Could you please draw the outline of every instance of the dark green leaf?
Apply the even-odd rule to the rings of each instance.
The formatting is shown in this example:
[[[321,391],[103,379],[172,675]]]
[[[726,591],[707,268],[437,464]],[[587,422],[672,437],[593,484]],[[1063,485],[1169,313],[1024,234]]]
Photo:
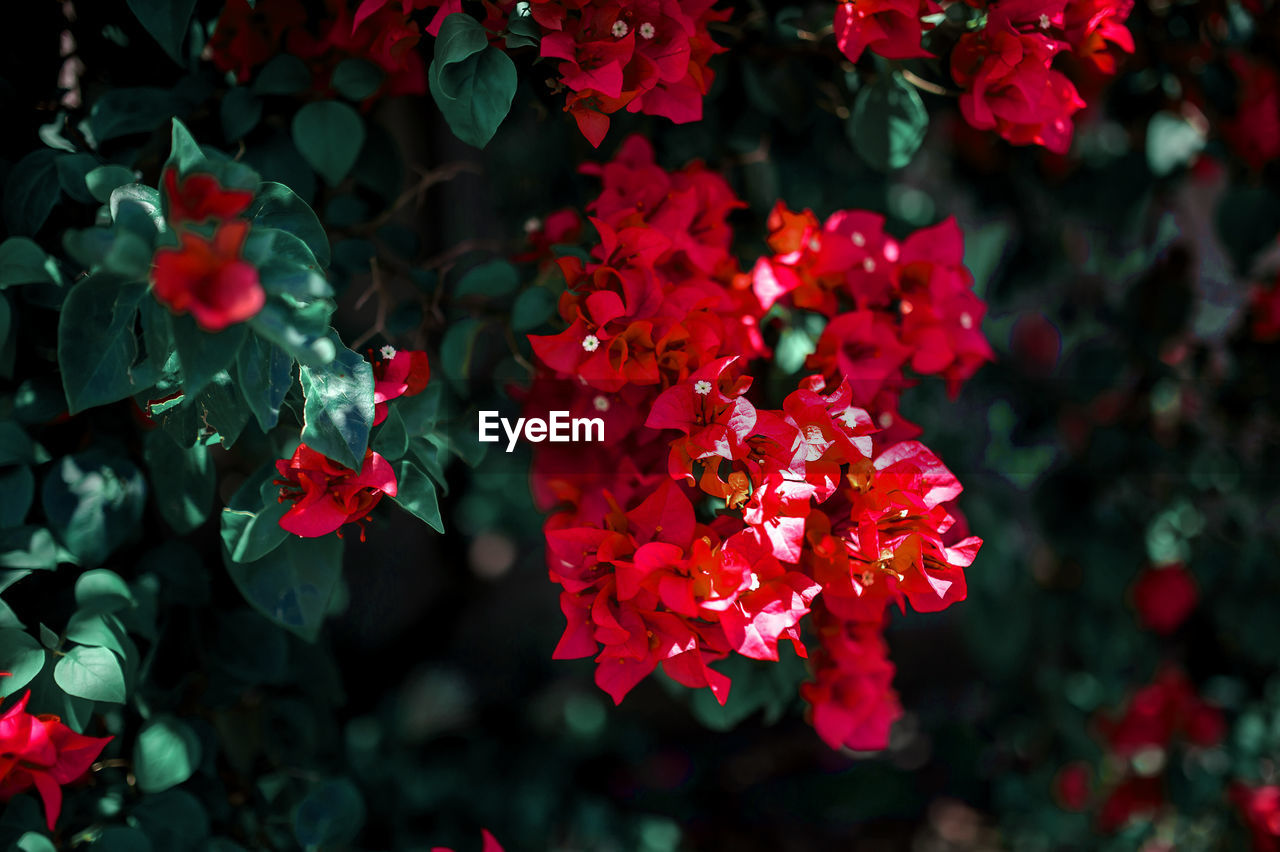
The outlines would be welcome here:
[[[7,528],[20,526],[24,521],[34,498],[35,480],[30,468],[24,464],[4,471],[0,473],[0,527]]]
[[[305,402],[302,441],[312,448],[356,472],[362,467],[374,413],[372,367],[366,359],[342,346],[335,337],[336,357],[330,364],[319,366],[301,365],[300,376]]]
[[[311,86],[312,75],[304,62],[296,56],[286,53],[281,53],[272,58],[258,73],[252,85],[252,92],[262,95],[290,95],[302,92]]]
[[[255,334],[250,336],[238,354],[236,369],[239,390],[263,431],[267,432],[277,424],[281,405],[293,382],[293,359],[279,347]]]
[[[292,123],[292,139],[304,158],[325,180],[331,187],[340,183],[355,163],[365,139],[364,123],[357,112],[349,106],[337,101],[321,101],[308,104],[297,111]]]
[[[154,373],[142,367],[134,368],[140,352],[134,326],[139,303],[148,296],[146,286],[139,282],[127,282],[106,274],[96,274],[77,283],[69,292],[59,319],[58,338],[58,360],[70,413],[74,414],[89,408],[117,401],[149,386],[154,380]]]
[[[75,584],[74,592],[75,600],[78,606],[98,612],[113,612],[133,606],[135,602],[133,592],[125,581],[116,573],[107,569],[92,569],[81,574]]]
[[[364,802],[357,788],[345,778],[323,782],[313,787],[299,806],[294,816],[294,829],[298,842],[307,850],[341,847],[351,842],[358,834],[364,823],[366,812]]]
[[[138,825],[150,840],[152,852],[207,852],[210,830],[209,817],[204,807],[196,797],[179,788],[146,795],[133,810],[132,815]]]
[[[152,35],[170,57],[180,64],[184,64],[181,49],[191,16],[196,4],[196,0],[128,0],[128,5],[147,31]]]
[[[247,212],[255,227],[280,229],[297,236],[307,245],[321,267],[327,267],[330,262],[329,242],[323,226],[312,209],[288,187],[283,184],[265,181]]]
[[[871,85],[859,90],[852,113],[847,125],[848,134],[854,147],[869,164],[882,171],[900,168],[908,164],[922,143],[928,127],[928,113],[917,91],[897,73],[884,73]]]
[[[42,249],[33,241],[25,237],[11,237],[0,244],[0,288],[21,284],[33,283],[52,280],[47,267],[48,257]]]
[[[404,509],[425,522],[440,533],[445,532],[439,508],[435,483],[414,462],[406,460],[396,465],[397,479],[397,493],[393,500]]]
[[[124,826],[107,826],[89,848],[95,852],[153,852],[153,846],[150,840],[140,829]]]
[[[50,149],[41,149],[29,153],[15,164],[5,180],[2,206],[5,226],[11,235],[34,235],[45,222],[61,194],[55,161],[64,154]]]
[[[550,290],[544,287],[531,287],[521,292],[513,302],[511,323],[512,329],[517,332],[528,332],[540,326],[554,316],[557,308],[557,296]]]
[[[97,611],[92,603],[88,608],[76,612],[68,622],[65,633],[66,639],[82,645],[106,648],[115,652],[124,659],[133,647],[119,618],[112,614]]]
[[[35,443],[18,423],[8,420],[0,420],[0,465],[38,463],[48,461],[48,455],[39,445]]]
[[[104,165],[94,169],[85,176],[85,184],[93,198],[101,203],[107,203],[111,198],[112,192],[118,187],[137,182],[133,171],[122,166],[114,165]]]
[[[237,86],[229,90],[223,98],[220,105],[220,114],[224,135],[227,141],[234,142],[241,139],[256,127],[262,117],[263,109],[262,102],[249,87]]]
[[[142,792],[151,793],[163,791],[186,781],[198,769],[201,757],[201,744],[196,735],[187,724],[172,716],[160,715],[148,720],[138,732],[133,751],[133,769]]]
[[[133,87],[107,90],[93,102],[88,122],[90,130],[95,141],[100,144],[122,136],[138,133],[150,133],[183,110],[181,102],[170,90],[154,87]]]
[[[530,14],[519,15],[513,12],[507,23],[507,31],[505,42],[507,49],[513,49],[526,46],[539,46],[542,31],[540,26]]]
[[[428,76],[430,91],[454,133],[461,140],[482,149],[488,143],[509,111],[517,84],[516,70],[510,58],[498,48],[489,46],[486,32],[480,23],[465,13],[455,13],[446,17],[439,32]]]
[[[200,526],[207,518],[212,506],[216,484],[216,473],[205,446],[198,444],[188,448],[179,447],[164,430],[153,430],[145,436],[144,457],[151,475],[152,488],[163,518],[180,534],[185,534]]]
[[[235,562],[252,562],[261,559],[277,547],[289,536],[280,526],[279,521],[292,505],[278,500],[279,488],[272,482],[276,473],[274,465],[268,465],[239,489],[221,515],[221,537],[229,558]]]
[[[32,831],[25,833],[14,842],[13,849],[22,852],[56,852],[56,848],[52,840],[42,834]]]
[[[497,298],[509,295],[515,291],[519,283],[518,272],[512,264],[503,260],[492,260],[468,271],[457,284],[455,288],[455,296],[460,297],[475,295]]]
[[[45,665],[46,652],[37,640],[22,630],[11,628],[0,629],[0,671],[8,672],[10,677],[0,678],[0,694],[11,695],[21,690],[32,681]]]
[[[76,153],[56,159],[56,167],[62,191],[78,202],[88,204],[95,200],[89,192],[86,182],[86,175],[99,166],[99,159],[90,153]]]
[[[342,540],[332,535],[319,538],[302,538],[289,536],[276,548],[259,560],[248,562],[236,562],[226,559],[229,573],[246,600],[264,616],[308,641],[315,640],[341,576]]]
[[[174,168],[180,175],[184,175],[191,171],[207,167],[209,161],[190,132],[182,121],[175,117],[171,123],[171,142],[170,153],[165,163],[165,169]]]
[[[232,367],[240,350],[248,336],[248,325],[238,323],[218,332],[206,332],[188,315],[179,315],[172,318],[173,337],[182,371],[183,391],[187,400],[192,402],[217,374]]]
[[[67,651],[58,661],[54,668],[54,679],[58,686],[70,695],[94,701],[102,701],[112,703],[123,703],[127,696],[124,675],[120,660],[112,651],[102,647],[76,646]]]
[[[23,526],[0,530],[0,566],[11,569],[36,570],[54,570],[61,561],[70,561],[73,557],[61,552],[52,534],[46,528],[30,526]]]
[[[304,305],[286,298],[271,298],[259,313],[249,320],[250,327],[264,338],[278,345],[302,364],[319,366],[331,363],[337,353],[333,341],[329,339],[327,322],[334,309],[333,303],[327,300],[320,300]]]
[[[390,461],[394,461],[402,457],[408,449],[408,442],[409,438],[403,421],[395,405],[390,405],[386,418],[378,428],[372,444],[373,449]]]
[[[141,518],[146,498],[146,483],[138,469],[127,459],[109,457],[99,451],[91,451],[62,457],[47,474],[42,487],[42,505],[53,531],[70,551],[85,565],[92,566],[100,563],[133,534]]]
[[[332,78],[332,87],[344,97],[354,101],[362,101],[376,93],[383,81],[384,74],[378,66],[364,59],[352,58],[341,61],[334,70]]]

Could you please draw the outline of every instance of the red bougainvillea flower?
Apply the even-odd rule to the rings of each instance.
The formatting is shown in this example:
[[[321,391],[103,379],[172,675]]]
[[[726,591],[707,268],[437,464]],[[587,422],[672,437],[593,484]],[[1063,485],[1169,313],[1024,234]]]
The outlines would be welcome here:
[[[1280,73],[1269,63],[1237,53],[1227,56],[1227,64],[1235,77],[1237,91],[1235,115],[1220,121],[1219,126],[1224,138],[1236,154],[1255,171],[1259,171],[1268,163],[1280,157]]]
[[[1110,752],[1126,759],[1149,749],[1165,749],[1177,738],[1202,747],[1214,746],[1221,741],[1226,731],[1226,726],[1220,709],[1201,698],[1185,674],[1174,668],[1166,668],[1159,672],[1153,682],[1137,691],[1119,717],[1104,717],[1099,720],[1098,727]]]
[[[346,523],[365,520],[384,495],[393,496],[397,493],[397,479],[389,462],[378,453],[367,449],[360,472],[353,471],[301,443],[291,458],[278,460],[276,466],[281,478],[275,481],[281,486],[280,502],[290,501],[294,504],[280,520],[280,527],[302,537],[319,537],[338,530]]]
[[[868,49],[884,58],[901,59],[932,56],[921,46],[921,37],[927,25],[920,19],[940,11],[940,7],[932,0],[846,0],[837,4],[834,22],[834,28],[839,49],[851,62],[857,62],[864,50]]]
[[[1251,314],[1250,333],[1255,342],[1266,343],[1280,341],[1280,278],[1270,286],[1255,286],[1250,292],[1250,310]]]
[[[0,801],[6,801],[34,786],[43,802],[48,826],[52,832],[60,811],[62,800],[62,786],[77,780],[85,774],[112,737],[97,738],[77,734],[53,715],[32,715],[25,710],[30,696],[29,690],[18,702],[0,717]]]
[[[482,829],[482,847],[481,852],[504,852],[503,848],[489,831]],[[453,852],[453,850],[446,847],[433,847],[431,852]]]
[[[250,227],[245,221],[228,221],[218,226],[211,239],[186,230],[179,234],[181,246],[163,248],[155,253],[152,279],[156,298],[177,314],[190,312],[202,329],[215,332],[254,316],[263,306],[266,298],[255,267],[241,258],[240,253]]]
[[[960,97],[961,112],[968,123],[977,128],[994,130],[1011,143],[1019,145],[1039,144],[1056,153],[1063,154],[1069,149],[1073,133],[1072,115],[1086,105],[1071,82],[1063,73],[1050,69],[1054,56],[1063,44],[1039,32],[1019,32],[1006,22],[1001,26],[994,17],[983,30],[962,35],[951,55],[951,69],[954,80],[964,90]]]
[[[1280,786],[1273,784],[1253,787],[1237,782],[1230,788],[1230,797],[1239,809],[1242,817],[1252,836],[1254,852],[1280,852]]]
[[[1075,56],[1093,65],[1099,73],[1110,76],[1116,73],[1121,55],[1134,53],[1134,40],[1125,23],[1133,8],[1133,0],[1069,0],[1063,11],[1063,30]]]
[[[381,424],[388,414],[387,402],[393,399],[415,395],[425,390],[430,378],[430,366],[425,352],[410,350],[397,350],[389,345],[383,347],[379,353],[380,357],[373,360],[375,415],[374,425]]]
[[[165,169],[163,177],[163,184],[168,204],[168,221],[176,226],[186,222],[199,223],[211,218],[221,220],[231,219],[241,214],[251,204],[254,194],[251,190],[224,189],[211,174],[190,174],[180,180],[175,168]]]
[[[1091,766],[1083,761],[1075,761],[1061,767],[1055,774],[1051,786],[1054,801],[1060,808],[1072,812],[1083,812],[1088,806],[1091,794],[1092,778]]]
[[[813,658],[814,681],[800,685],[800,695],[809,704],[812,724],[822,739],[835,750],[844,747],[859,751],[883,749],[887,746],[892,725],[903,713],[892,683],[895,668],[887,655],[887,647],[880,632],[880,622],[851,622],[832,617],[820,606],[813,611],[820,644]]]
[[[1133,587],[1133,599],[1141,625],[1157,633],[1168,634],[1177,629],[1197,605],[1199,598],[1199,589],[1194,577],[1181,563],[1162,566],[1149,567],[1142,571]]]

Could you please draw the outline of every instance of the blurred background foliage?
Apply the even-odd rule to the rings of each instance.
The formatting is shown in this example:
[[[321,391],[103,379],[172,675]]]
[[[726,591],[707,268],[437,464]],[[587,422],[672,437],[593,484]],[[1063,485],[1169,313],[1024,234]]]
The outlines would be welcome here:
[[[357,351],[374,340],[426,349],[455,414],[457,451],[475,467],[449,467],[444,537],[398,516],[371,525],[367,544],[347,546],[345,582],[319,640],[311,645],[249,610],[222,567],[216,523],[177,537],[152,498],[132,506],[105,565],[126,584],[129,642],[146,660],[135,690],[144,714],[98,706],[102,719],[77,718],[73,699],[50,692],[42,709],[118,737],[87,790],[69,793],[63,824],[91,828],[42,847],[28,835],[42,823],[33,797],[16,797],[0,816],[0,842],[21,848],[186,849],[474,849],[482,825],[512,850],[891,850],[1246,849],[1252,840],[1234,789],[1274,784],[1280,745],[1280,570],[1275,342],[1256,323],[1280,265],[1280,102],[1275,82],[1280,12],[1272,2],[1138,2],[1128,23],[1138,45],[1108,89],[1091,98],[1068,156],[1015,147],[965,126],[950,98],[922,91],[928,125],[906,167],[882,171],[856,150],[855,97],[887,70],[868,55],[855,69],[822,33],[832,4],[739,3],[715,36],[725,47],[702,122],[685,125],[620,112],[599,152],[585,141],[545,83],[545,67],[516,52],[520,86],[510,114],[483,153],[456,140],[429,97],[346,97],[364,137],[349,175],[331,186],[296,148],[290,128],[303,105],[334,97],[329,82],[281,56],[235,86],[208,61],[204,41],[223,3],[200,0],[176,63],[121,2],[24,4],[25,25],[0,29],[0,171],[12,176],[33,149],[51,165],[39,186],[5,183],[5,227],[56,252],[59,232],[93,222],[73,174],[107,163],[155,177],[167,153],[169,117],[312,202],[332,238],[339,330]],[[605,159],[633,131],[649,137],[668,168],[700,158],[724,173],[749,205],[732,220],[747,263],[763,250],[764,218],[778,198],[794,209],[883,211],[898,234],[956,216],[998,356],[952,401],[929,380],[904,397],[904,411],[966,487],[959,507],[986,544],[969,574],[969,600],[938,615],[896,617],[889,635],[906,715],[882,755],[832,753],[805,724],[794,688],[804,664],[738,671],[727,708],[653,677],[617,709],[591,682],[591,662],[549,659],[563,624],[527,485],[527,450],[482,456],[467,432],[475,408],[509,406],[506,382],[527,375],[524,337],[500,333],[537,270],[467,272],[523,251],[526,222],[594,197],[597,184],[577,166]],[[2,353],[6,405],[41,446],[28,468],[47,484],[53,460],[93,445],[140,458],[130,413],[124,405],[61,421],[38,364],[54,325],[27,288]],[[1168,737],[1157,751],[1124,755],[1107,723],[1170,666],[1185,672],[1193,692],[1221,712],[1221,737]],[[4,591],[7,629],[63,626],[82,603],[75,567],[36,572]],[[190,779],[156,793],[131,769],[126,748],[153,712],[181,718]],[[1130,776],[1155,782],[1159,799],[1122,828],[1106,831],[1102,812]],[[1150,625],[1177,592],[1140,593],[1139,576],[1184,565],[1192,590],[1167,631]],[[216,455],[223,502],[245,476],[234,450]],[[526,295],[519,323],[542,329],[551,312]],[[798,322],[786,342],[802,355],[815,336]],[[4,467],[5,491],[22,490],[22,475]],[[23,220],[44,204],[48,220]]]

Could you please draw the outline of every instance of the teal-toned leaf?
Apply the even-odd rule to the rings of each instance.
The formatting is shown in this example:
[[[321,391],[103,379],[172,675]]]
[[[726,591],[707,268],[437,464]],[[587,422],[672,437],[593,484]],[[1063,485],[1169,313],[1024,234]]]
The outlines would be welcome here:
[[[127,696],[124,675],[120,659],[111,651],[103,647],[77,646],[67,651],[54,666],[54,679],[58,686],[70,695],[94,701],[102,701],[110,703],[123,703]]]
[[[354,165],[365,139],[364,122],[356,111],[344,103],[330,100],[310,103],[303,107],[295,114],[292,124],[292,139],[304,158],[324,179],[331,187],[340,183]]]
[[[465,13],[454,13],[446,17],[437,37],[434,56],[429,69],[428,80],[431,93],[454,134],[465,142],[481,149],[488,143],[509,111],[518,83],[514,64],[504,52],[489,45],[487,33],[479,22]]]
[[[169,789],[189,779],[199,767],[201,756],[201,741],[187,724],[169,715],[159,715],[148,720],[138,732],[133,751],[133,769],[142,792],[154,793]]]
[[[13,528],[0,530],[0,566],[11,569],[34,570],[54,570],[61,561],[74,561],[74,557],[62,551],[50,531],[42,527],[28,526],[21,526]]]
[[[88,125],[94,140],[99,144],[124,136],[139,133],[149,133],[164,125],[175,115],[186,111],[181,101],[171,90],[155,87],[131,87],[108,90],[96,98],[90,110]]]
[[[1152,173],[1158,177],[1164,177],[1192,161],[1206,147],[1208,124],[1194,124],[1181,114],[1171,111],[1162,111],[1154,114],[1148,123],[1146,133],[1146,158]]]
[[[367,360],[343,346],[335,339],[337,354],[333,361],[323,366],[300,366],[300,378],[305,400],[302,442],[348,468],[358,471],[362,466],[374,414],[372,368]]]
[[[279,346],[302,364],[314,366],[321,366],[332,362],[337,352],[335,344],[328,336],[328,320],[335,308],[330,300],[320,300],[304,305],[284,297],[268,299],[263,309],[248,321],[250,326],[256,333]]]
[[[540,44],[542,31],[540,26],[530,14],[520,14],[513,12],[508,20],[505,41],[507,49],[513,49],[527,46],[536,47]]]
[[[313,787],[299,805],[294,815],[295,836],[304,849],[340,848],[355,839],[363,825],[366,815],[365,805],[358,789],[344,778],[322,782]]]
[[[252,84],[252,92],[261,95],[290,95],[299,93],[311,87],[312,75],[304,62],[293,54],[281,53],[271,59],[258,73]]]
[[[85,184],[93,198],[99,202],[105,204],[110,200],[113,191],[118,187],[134,183],[138,180],[133,171],[122,166],[116,165],[104,165],[94,169],[85,176]]]
[[[208,332],[200,328],[194,319],[187,314],[172,317],[173,338],[182,372],[183,390],[187,400],[193,402],[218,373],[233,368],[237,355],[248,336],[248,326],[240,322],[218,332]]]
[[[42,834],[32,831],[28,831],[20,836],[14,843],[12,848],[21,852],[56,852],[56,847],[51,839]]]
[[[517,332],[529,332],[551,319],[555,314],[557,306],[557,295],[545,287],[530,287],[519,294],[513,303],[511,322],[513,330]]]
[[[385,419],[378,427],[372,443],[372,448],[389,461],[395,461],[402,457],[407,451],[409,438],[403,420],[394,405],[390,405]]]
[[[292,505],[278,500],[279,487],[273,483],[276,470],[274,465],[268,465],[239,489],[221,515],[221,537],[227,554],[233,562],[253,562],[261,559],[281,544],[290,535],[280,527],[279,521]]]
[[[12,237],[0,244],[0,289],[11,286],[53,280],[47,268],[48,256],[35,242],[25,237]]]
[[[481,320],[470,317],[450,324],[446,329],[441,345],[441,356],[442,370],[450,379],[459,384],[465,383],[470,374],[471,358],[476,337],[482,326]]]
[[[341,576],[342,540],[331,535],[319,538],[302,538],[289,536],[277,547],[261,559],[250,562],[236,562],[226,559],[229,573],[246,600],[264,616],[308,641],[315,640]]]
[[[154,848],[148,836],[137,828],[116,825],[106,827],[89,848],[95,852],[154,852]]]
[[[10,528],[22,525],[28,513],[34,498],[35,479],[30,467],[25,464],[0,472],[0,528]]]
[[[239,141],[257,126],[263,114],[263,103],[249,87],[238,86],[230,89],[222,99],[220,106],[220,114],[224,136],[228,142]]]
[[[91,605],[86,609],[78,611],[69,619],[65,632],[65,639],[85,646],[103,647],[116,652],[122,659],[128,656],[133,647],[119,618],[110,613],[99,612]]]
[[[11,235],[34,235],[45,222],[61,194],[55,161],[64,154],[50,149],[39,149],[28,154],[18,161],[10,171],[4,185],[2,207],[5,226]]]
[[[48,460],[48,456],[42,447],[33,441],[20,424],[10,420],[0,420],[0,465],[35,463],[40,463]]]
[[[131,814],[137,825],[151,841],[151,852],[206,852],[210,831],[210,820],[205,808],[196,797],[182,789],[170,789],[162,792],[144,795],[140,803],[134,807]]]
[[[146,286],[139,282],[128,282],[107,274],[95,274],[77,283],[69,292],[59,319],[58,336],[58,361],[70,413],[74,414],[89,408],[122,399],[149,386],[154,380],[153,373],[136,364],[140,352],[134,326],[139,304],[148,296]]]
[[[55,163],[62,191],[76,201],[85,204],[92,204],[95,200],[89,192],[86,182],[87,174],[99,166],[99,159],[92,154],[82,152],[70,154],[57,159]]]
[[[856,98],[853,112],[847,124],[847,131],[853,146],[866,161],[878,170],[885,171],[901,168],[908,164],[923,142],[929,120],[928,113],[917,91],[896,72],[881,74],[874,83],[861,89]]]
[[[173,118],[171,124],[170,153],[164,165],[165,169],[174,168],[180,175],[184,175],[191,171],[208,167],[208,160],[198,144],[183,122],[177,118]]]
[[[184,64],[181,49],[191,16],[196,4],[196,0],[128,0],[128,5],[143,26],[161,46],[170,57],[180,64]]]
[[[57,648],[60,642],[58,633],[50,628],[42,622],[39,626],[40,640],[42,645],[46,648],[52,650]]]
[[[350,58],[339,63],[334,70],[331,82],[333,88],[344,97],[354,101],[362,101],[376,93],[382,84],[385,75],[378,66],[364,59]]]
[[[27,686],[39,673],[45,665],[46,651],[36,639],[20,629],[6,628],[0,630],[0,671],[8,672],[11,676],[0,679],[0,694],[7,696],[18,692]]]
[[[414,462],[406,460],[396,465],[397,481],[397,493],[393,499],[398,505],[425,522],[437,531],[443,533],[444,529],[438,503],[435,483]]]
[[[134,606],[135,602],[134,595],[128,584],[116,573],[107,569],[92,569],[82,573],[75,583],[74,595],[77,605],[83,609],[90,609],[95,612],[114,612]]]
[[[321,267],[328,267],[331,258],[328,238],[323,226],[310,206],[284,184],[267,181],[262,183],[261,188],[246,213],[254,226],[260,228],[272,228],[286,231],[300,238],[309,248]]]
[[[146,482],[138,470],[129,460],[110,457],[99,451],[91,451],[62,457],[46,475],[42,489],[42,504],[51,528],[71,553],[87,566],[96,566],[134,534],[141,519],[146,497]]]
[[[512,264],[503,260],[492,260],[470,270],[458,282],[455,288],[455,296],[460,297],[477,295],[493,298],[501,298],[514,293],[519,284],[518,272]]]
[[[147,434],[144,444],[144,458],[150,473],[151,486],[162,515],[178,534],[185,534],[199,527],[207,518],[212,507],[216,484],[216,473],[206,447],[199,444],[186,448],[180,447],[164,430],[154,430]]]
[[[294,380],[293,371],[294,359],[279,347],[255,334],[250,336],[237,356],[236,371],[239,390],[263,431],[267,432],[276,425],[282,403]]]

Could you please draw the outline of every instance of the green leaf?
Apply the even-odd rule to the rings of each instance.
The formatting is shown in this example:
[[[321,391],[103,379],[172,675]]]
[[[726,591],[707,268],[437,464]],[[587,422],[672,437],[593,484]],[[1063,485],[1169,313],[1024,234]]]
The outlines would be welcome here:
[[[285,185],[264,180],[257,195],[246,213],[256,228],[272,228],[286,231],[300,238],[309,248],[321,267],[328,267],[331,258],[329,242],[323,226],[310,206]]]
[[[0,678],[0,694],[11,695],[20,691],[36,677],[45,665],[46,651],[35,638],[20,629],[5,628],[0,630],[0,670],[10,673],[9,677]]]
[[[310,88],[312,80],[311,72],[303,61],[296,56],[282,52],[270,60],[258,73],[252,84],[252,92],[261,95],[290,95],[302,92]]]
[[[470,374],[470,362],[476,336],[482,325],[480,320],[470,317],[449,324],[445,331],[441,346],[442,371],[455,383],[465,383]]]
[[[359,471],[362,467],[374,414],[372,368],[367,360],[343,346],[335,337],[336,357],[331,363],[321,366],[301,365],[300,378],[305,399],[302,441],[312,448],[354,471]]]
[[[277,470],[273,464],[268,464],[256,476],[245,482],[222,512],[220,534],[228,556],[234,563],[253,562],[261,559],[277,547],[289,536],[280,526],[279,521],[292,505],[278,500],[279,487],[272,483]]]
[[[492,260],[469,270],[455,286],[455,296],[460,297],[476,295],[497,298],[507,296],[516,291],[519,284],[519,277],[516,268],[505,260]]]
[[[552,291],[544,287],[530,287],[519,294],[513,303],[511,321],[512,329],[517,332],[528,332],[540,326],[552,318],[556,313],[558,298]]]
[[[268,296],[288,296],[302,304],[333,297],[333,291],[312,251],[301,238],[284,230],[268,228],[255,228],[246,242],[243,251],[244,258],[258,266],[259,280]]]
[[[92,154],[82,152],[70,154],[57,159],[55,163],[62,191],[78,202],[88,204],[95,200],[89,192],[86,183],[86,177],[88,173],[99,166],[99,159]]]
[[[856,98],[853,113],[846,126],[849,137],[854,147],[867,162],[878,170],[887,171],[903,167],[908,164],[923,142],[929,121],[928,112],[915,88],[903,80],[899,73],[882,73],[874,83],[860,90]]]
[[[396,465],[397,479],[397,494],[392,498],[398,505],[425,522],[440,533],[445,533],[437,499],[435,483],[414,462],[406,460]]]
[[[499,49],[489,45],[487,33],[481,24],[465,13],[454,13],[446,16],[437,38],[434,56],[428,72],[429,87],[432,95],[455,135],[463,141],[480,148],[485,147],[509,111],[518,82],[514,62]]]
[[[377,429],[372,445],[373,449],[389,461],[394,461],[400,458],[407,452],[409,439],[404,423],[396,407],[393,405],[388,407],[387,416]]]
[[[99,202],[105,204],[111,199],[112,192],[118,187],[134,183],[138,180],[132,170],[118,165],[104,165],[94,169],[85,176],[85,183],[92,197]]]
[[[23,284],[51,281],[52,277],[47,269],[48,256],[35,242],[25,237],[11,237],[0,244],[0,288]]]
[[[138,733],[133,752],[133,768],[139,787],[146,793],[161,792],[182,783],[191,777],[198,768],[201,757],[201,745],[197,736],[187,724],[169,715],[159,715],[146,722]]]
[[[55,163],[62,153],[49,149],[40,149],[27,154],[13,166],[4,184],[2,208],[5,227],[11,235],[34,235],[44,223],[60,197],[61,192]]]
[[[153,852],[154,848],[149,838],[140,829],[119,825],[106,827],[94,841],[90,849],[94,852]]]
[[[240,350],[248,336],[248,326],[240,322],[218,332],[206,332],[187,314],[172,317],[173,338],[182,372],[183,390],[187,401],[194,401],[198,395],[213,379],[217,374],[232,367]]]
[[[14,843],[12,848],[24,852],[56,852],[56,847],[51,839],[35,831],[28,831],[19,837]]]
[[[279,347],[255,334],[250,336],[237,356],[236,371],[239,389],[246,403],[250,408],[263,432],[267,432],[277,424],[281,406],[294,381],[292,357]]]
[[[157,413],[158,408],[152,407],[153,421],[158,423],[182,446],[190,446],[197,442],[207,445],[219,442],[225,449],[232,446],[252,417],[251,413],[243,403],[229,372],[220,370],[212,379],[207,387],[193,399],[181,398],[180,403]]]
[[[151,475],[152,489],[162,515],[178,534],[185,534],[199,527],[207,518],[213,502],[216,485],[216,473],[205,446],[198,444],[188,448],[180,447],[164,430],[153,430],[145,437],[144,458]]]
[[[1158,177],[1164,177],[1192,161],[1204,148],[1207,142],[1206,133],[1208,125],[1200,126],[1194,124],[1178,113],[1171,111],[1162,111],[1154,114],[1149,121],[1146,132],[1146,158],[1152,173]]]
[[[52,534],[46,528],[30,526],[23,526],[10,529],[0,530],[0,566],[11,569],[36,570],[54,570],[61,561],[73,561],[74,557],[61,551]]]
[[[99,273],[84,279],[71,288],[64,303],[58,325],[58,361],[70,413],[75,414],[89,408],[117,401],[149,386],[154,380],[154,374],[141,367],[134,369],[140,351],[134,328],[139,305],[147,296],[147,287],[139,282],[128,282],[114,276]]]
[[[330,100],[310,103],[303,107],[295,114],[292,124],[292,139],[303,157],[332,187],[340,183],[355,163],[365,139],[364,122],[356,111],[344,103]]]
[[[155,87],[133,87],[118,89],[109,89],[95,100],[90,112],[88,123],[93,139],[99,144],[124,136],[139,133],[150,133],[185,109],[180,99],[171,90]]]
[[[507,49],[513,49],[526,46],[539,46],[542,32],[540,27],[530,14],[519,15],[513,12],[508,20],[505,41]]]
[[[120,619],[109,613],[97,612],[92,605],[90,609],[77,611],[68,622],[65,632],[65,638],[81,645],[106,648],[115,652],[123,659],[127,657],[132,647]]]
[[[197,0],[128,0],[128,5],[143,26],[162,47],[168,55],[181,65],[184,64],[181,48]]]
[[[304,538],[289,536],[276,548],[262,558],[251,562],[226,561],[229,573],[246,600],[265,617],[308,641],[315,640],[341,577],[342,557],[342,540],[332,535],[319,538]]]
[[[141,519],[146,497],[146,483],[138,469],[127,459],[109,457],[100,451],[91,451],[62,457],[47,474],[42,489],[42,504],[52,530],[70,551],[85,565],[96,566],[134,534]]]
[[[210,831],[210,820],[205,808],[196,797],[181,789],[171,789],[158,793],[145,795],[140,803],[133,808],[132,816],[149,839],[153,852],[206,852]]]
[[[208,167],[208,159],[202,151],[194,138],[183,122],[173,117],[171,124],[171,147],[169,156],[164,165],[165,169],[174,168],[180,175],[184,175],[191,171]]]
[[[10,528],[22,525],[29,511],[34,498],[35,478],[29,466],[20,465],[0,473],[0,528]]]
[[[39,445],[35,443],[18,423],[8,420],[0,420],[0,465],[24,463],[40,463],[48,460],[48,455]]]
[[[124,704],[127,696],[124,675],[120,660],[112,651],[102,647],[77,646],[70,649],[54,666],[54,680],[66,694],[90,700]]]
[[[220,106],[220,114],[224,135],[227,141],[232,142],[240,140],[255,128],[261,119],[263,111],[263,103],[249,87],[237,86],[230,89],[222,99]]]
[[[382,84],[384,77],[382,70],[376,65],[364,59],[350,58],[339,63],[334,70],[331,82],[333,88],[344,97],[354,101],[362,101],[376,93]]]
[[[362,827],[366,816],[366,808],[358,789],[349,781],[341,778],[320,783],[311,789],[294,814],[294,829],[297,840],[307,850],[342,847],[354,840]]]
[[[264,338],[278,345],[302,364],[321,366],[332,362],[336,354],[335,344],[328,336],[327,322],[333,311],[333,303],[327,300],[320,300],[304,305],[285,297],[269,299],[263,309],[248,321],[251,328]]]
[[[42,622],[39,626],[40,640],[42,645],[48,649],[52,650],[58,647],[59,642],[59,638],[58,634]]]
[[[96,612],[113,612],[131,607],[135,604],[133,592],[125,581],[116,573],[107,569],[92,569],[82,573],[75,583],[74,595],[77,605],[83,609],[91,609]]]

